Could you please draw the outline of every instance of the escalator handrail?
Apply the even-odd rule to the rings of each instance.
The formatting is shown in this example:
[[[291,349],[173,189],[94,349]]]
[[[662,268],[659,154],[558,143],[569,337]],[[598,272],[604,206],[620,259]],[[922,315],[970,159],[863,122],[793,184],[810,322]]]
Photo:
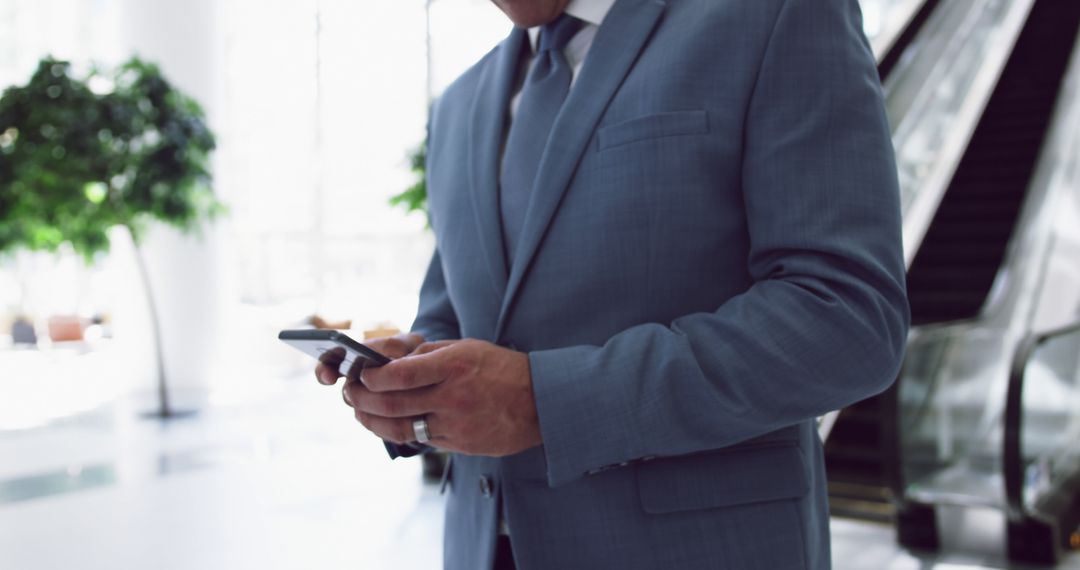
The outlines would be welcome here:
[[[1051,339],[1080,331],[1080,319],[1068,325],[1038,333],[1030,333],[1022,340],[1014,354],[1010,370],[1006,399],[1004,422],[1003,453],[1003,478],[1008,517],[1015,522],[1027,518],[1028,514],[1023,501],[1024,469],[1022,451],[1023,392],[1025,379],[1025,372],[1032,357],[1040,346]]]
[[[877,60],[880,79],[884,81],[898,62],[905,51],[938,4],[941,0],[923,0],[902,25],[897,28],[895,32],[888,37],[880,52],[875,54]]]

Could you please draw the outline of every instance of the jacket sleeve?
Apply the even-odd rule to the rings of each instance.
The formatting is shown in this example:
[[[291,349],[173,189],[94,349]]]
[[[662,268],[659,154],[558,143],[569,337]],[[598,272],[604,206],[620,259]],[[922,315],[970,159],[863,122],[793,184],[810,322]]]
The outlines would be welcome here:
[[[417,316],[412,326],[412,331],[420,334],[428,341],[448,340],[460,338],[460,329],[456,314],[452,305],[447,291],[440,257],[437,250],[433,255],[420,291],[418,311]]]
[[[899,194],[894,155],[875,63],[863,33],[856,0],[783,0],[765,49],[746,115],[742,185],[751,245],[747,263],[755,284],[714,311],[687,315],[666,324],[645,324],[620,332],[601,346],[574,346],[530,353],[530,365],[551,486],[563,484],[589,472],[652,456],[673,456],[726,447],[845,406],[887,389],[899,370],[909,322],[900,231]]]
[[[460,325],[448,293],[440,254],[437,247],[431,258],[420,292],[417,315],[412,326],[412,332],[419,333],[428,341],[452,340],[460,338]],[[432,159],[435,142],[434,138],[438,131],[433,124],[439,115],[438,111],[441,100],[435,100],[429,112],[430,120],[426,130],[427,134],[427,147],[425,171],[429,179],[427,186],[430,192],[433,185],[429,182],[434,168]],[[434,228],[441,221],[435,218],[435,212],[428,208],[429,224]]]

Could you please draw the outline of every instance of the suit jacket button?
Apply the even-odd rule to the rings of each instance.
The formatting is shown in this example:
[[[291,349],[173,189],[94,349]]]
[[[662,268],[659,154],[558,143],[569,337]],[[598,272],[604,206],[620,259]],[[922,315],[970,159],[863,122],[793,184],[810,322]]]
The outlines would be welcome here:
[[[493,493],[493,482],[491,477],[487,475],[481,475],[479,481],[480,489],[481,493],[484,497],[488,498],[492,497]]]

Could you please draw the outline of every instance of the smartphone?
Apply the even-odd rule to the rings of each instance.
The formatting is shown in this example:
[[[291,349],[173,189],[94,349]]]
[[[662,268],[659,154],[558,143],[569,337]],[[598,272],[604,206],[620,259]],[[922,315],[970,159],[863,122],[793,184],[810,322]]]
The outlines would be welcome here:
[[[346,333],[337,330],[315,329],[300,329],[298,330],[282,330],[278,336],[280,340],[312,356],[328,366],[337,365],[338,372],[345,376],[350,377],[366,367],[373,366],[381,366],[391,362],[390,358],[349,337]]]

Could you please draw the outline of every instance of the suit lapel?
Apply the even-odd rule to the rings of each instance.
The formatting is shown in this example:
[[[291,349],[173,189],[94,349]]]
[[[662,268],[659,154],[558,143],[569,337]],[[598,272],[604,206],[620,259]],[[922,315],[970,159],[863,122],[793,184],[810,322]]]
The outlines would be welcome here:
[[[503,301],[495,334],[497,340],[502,334],[506,319],[525,274],[602,114],[649,37],[665,6],[662,0],[622,0],[614,4],[597,33],[583,67],[552,128],[551,137],[542,157]]]
[[[498,186],[500,153],[512,89],[516,78],[518,63],[525,40],[525,31],[515,28],[499,47],[492,65],[485,66],[478,84],[477,91],[470,113],[468,140],[471,148],[469,170],[471,193],[474,211],[480,236],[480,243],[499,299],[504,298],[507,279],[506,259],[502,237],[498,197]]]

